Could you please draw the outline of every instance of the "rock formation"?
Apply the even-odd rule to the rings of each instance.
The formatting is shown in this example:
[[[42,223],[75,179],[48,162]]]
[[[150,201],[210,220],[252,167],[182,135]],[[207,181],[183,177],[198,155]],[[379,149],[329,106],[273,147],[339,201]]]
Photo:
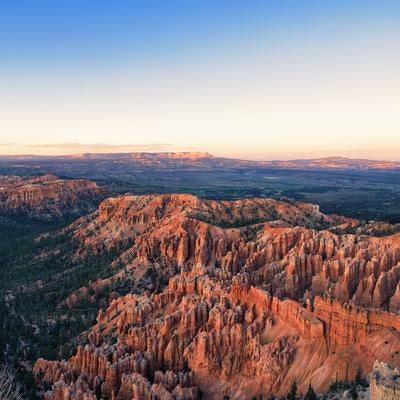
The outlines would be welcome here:
[[[22,217],[39,220],[55,220],[64,217],[77,217],[94,210],[105,195],[105,191],[95,183],[84,179],[78,179],[70,180],[60,179],[53,175],[44,175],[25,178],[17,176],[0,176],[0,215],[8,215]]]
[[[370,389],[371,399],[376,400],[395,400],[400,398],[400,370],[397,368],[392,368],[388,365],[384,363],[380,362],[376,362],[372,371],[370,379]]]
[[[53,389],[45,393],[46,400],[92,399],[96,398],[129,400],[166,399],[220,399],[227,395],[232,399],[249,399],[253,396],[286,393],[295,379],[301,392],[305,392],[310,381],[317,391],[324,391],[334,379],[353,378],[359,366],[368,375],[377,359],[400,367],[400,234],[382,237],[344,233],[347,226],[357,226],[357,221],[322,214],[316,206],[298,203],[287,203],[269,199],[242,200],[234,202],[205,201],[189,195],[164,195],[160,196],[127,196],[104,201],[97,212],[82,218],[68,228],[81,244],[75,257],[115,250],[124,267],[115,274],[120,278],[135,278],[150,267],[156,271],[154,279],[161,275],[169,278],[168,286],[156,285],[153,291],[114,297],[107,309],[99,312],[96,325],[87,333],[89,343],[66,362],[37,360],[33,375],[40,386]]]

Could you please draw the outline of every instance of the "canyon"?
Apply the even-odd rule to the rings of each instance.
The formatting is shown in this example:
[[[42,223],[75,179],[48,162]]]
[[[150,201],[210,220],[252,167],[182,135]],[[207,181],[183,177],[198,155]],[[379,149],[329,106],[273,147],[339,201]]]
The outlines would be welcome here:
[[[129,282],[131,290],[116,290],[110,294],[108,306],[99,310],[95,324],[83,334],[86,343],[79,346],[71,359],[60,361],[37,360],[33,370],[34,377],[46,400],[71,400],[118,399],[122,400],[179,399],[249,399],[254,396],[285,395],[295,380],[301,393],[305,393],[310,382],[318,393],[326,391],[334,380],[353,379],[360,368],[365,376],[371,372],[377,359],[394,367],[400,367],[400,233],[383,233],[381,224],[372,222],[367,225],[355,219],[322,213],[317,205],[261,198],[230,201],[203,200],[191,194],[128,196],[105,199],[96,211],[79,219],[63,230],[77,243],[73,257],[78,260],[93,256],[112,253],[108,277],[96,280],[72,293],[64,302],[70,307],[105,285]],[[141,290],[139,284],[144,281],[149,284]]]

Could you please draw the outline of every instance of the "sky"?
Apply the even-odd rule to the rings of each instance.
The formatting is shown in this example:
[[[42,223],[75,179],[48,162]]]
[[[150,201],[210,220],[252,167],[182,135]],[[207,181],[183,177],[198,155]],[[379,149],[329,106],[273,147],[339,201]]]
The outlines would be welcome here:
[[[400,1],[365,1],[235,0],[129,0],[108,1],[100,0],[38,1],[2,0],[0,4],[0,154],[59,154],[81,152],[162,151],[207,151],[217,155],[254,159],[281,159],[340,155],[344,156],[400,160]]]

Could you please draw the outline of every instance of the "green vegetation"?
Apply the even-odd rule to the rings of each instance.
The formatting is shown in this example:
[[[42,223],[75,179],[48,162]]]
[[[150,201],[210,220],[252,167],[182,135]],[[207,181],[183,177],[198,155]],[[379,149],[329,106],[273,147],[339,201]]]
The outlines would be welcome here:
[[[43,230],[43,226],[38,226],[29,234],[15,228],[10,235],[0,241],[0,362],[11,361],[17,368],[24,362],[33,363],[37,358],[60,359],[69,357],[76,347],[74,339],[95,323],[95,319],[99,308],[107,306],[110,291],[119,289],[120,281],[113,282],[95,291],[89,283],[99,278],[106,278],[116,272],[110,265],[120,249],[81,259],[73,257],[78,245],[68,233],[63,233],[59,226],[49,234],[39,235]],[[83,286],[89,287],[88,294],[67,305],[64,300],[72,293]],[[18,368],[28,386],[31,378],[23,369]]]
[[[357,372],[353,381],[346,379],[342,381],[337,379],[330,385],[329,392],[336,392],[348,390],[350,397],[354,400],[358,398],[358,389],[366,389],[369,385],[368,381],[362,376],[362,372],[361,368],[358,368]]]
[[[316,394],[310,383],[308,389],[304,398],[304,400],[316,400],[317,398]]]
[[[288,400],[296,400],[297,394],[297,386],[296,381],[294,381],[291,386],[291,388],[286,398]]]

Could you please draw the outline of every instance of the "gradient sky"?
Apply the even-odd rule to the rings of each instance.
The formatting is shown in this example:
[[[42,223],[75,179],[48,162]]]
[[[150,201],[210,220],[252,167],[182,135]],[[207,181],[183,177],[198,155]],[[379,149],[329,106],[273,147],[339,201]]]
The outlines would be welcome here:
[[[86,151],[179,150],[209,151],[215,154],[261,159],[338,155],[400,160],[400,1],[323,1],[182,0],[100,1],[34,1],[2,0],[0,7],[0,154],[21,153],[55,154]]]

